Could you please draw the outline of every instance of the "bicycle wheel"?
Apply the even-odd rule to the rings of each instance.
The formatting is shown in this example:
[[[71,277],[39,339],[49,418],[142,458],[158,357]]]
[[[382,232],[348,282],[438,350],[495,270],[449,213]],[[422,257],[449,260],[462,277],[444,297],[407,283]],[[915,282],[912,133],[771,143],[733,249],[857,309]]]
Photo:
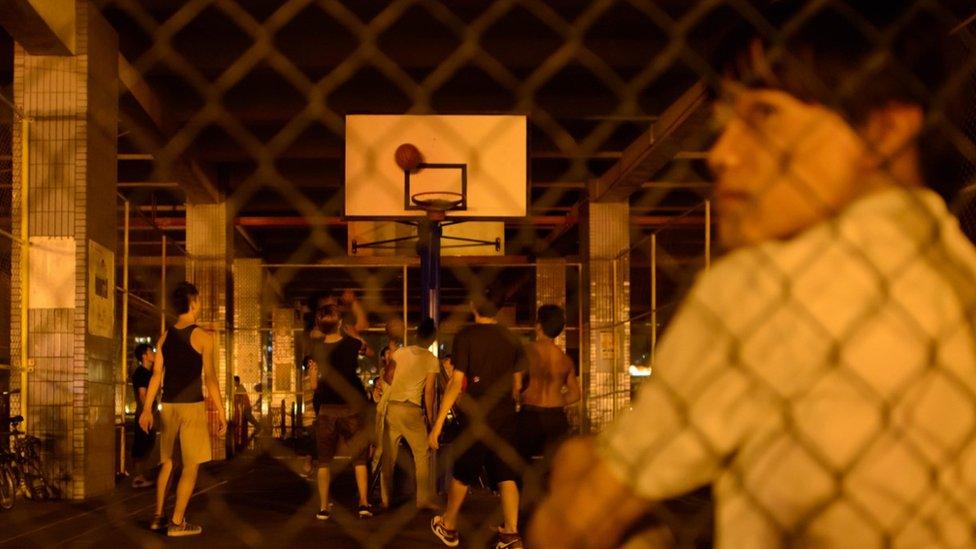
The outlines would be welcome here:
[[[25,459],[29,469],[39,473],[42,469],[42,461],[39,450],[40,444],[40,440],[34,437],[29,437],[24,440],[22,448],[22,454]]]
[[[35,501],[42,501],[48,499],[48,493],[43,478],[36,475],[26,475],[25,480],[26,498]]]
[[[56,486],[50,483],[46,483],[47,495],[47,499],[54,500],[61,499],[61,490]]]
[[[10,468],[10,461],[0,464],[0,509],[7,510],[11,509],[15,503],[16,485],[15,475]]]

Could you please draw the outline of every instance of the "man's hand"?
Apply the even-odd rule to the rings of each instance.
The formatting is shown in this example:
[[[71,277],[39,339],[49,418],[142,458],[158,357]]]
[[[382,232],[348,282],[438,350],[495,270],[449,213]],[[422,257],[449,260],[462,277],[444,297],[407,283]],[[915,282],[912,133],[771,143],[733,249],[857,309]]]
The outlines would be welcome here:
[[[153,425],[153,417],[150,408],[145,408],[141,414],[138,421],[140,428],[148,434]]]
[[[442,425],[434,425],[431,430],[428,436],[428,445],[431,449],[435,450],[439,450],[439,437],[441,433]]]
[[[538,507],[527,532],[527,545],[543,547],[583,547],[602,548],[616,547],[627,527],[650,507],[650,502],[637,497],[631,488],[616,478],[598,455],[592,438],[576,437],[565,442],[554,457],[550,482],[551,490],[549,495]],[[574,516],[574,521],[566,522],[565,516]]]
[[[227,429],[227,422],[225,417],[222,412],[218,414],[218,435],[222,436],[226,433]]]

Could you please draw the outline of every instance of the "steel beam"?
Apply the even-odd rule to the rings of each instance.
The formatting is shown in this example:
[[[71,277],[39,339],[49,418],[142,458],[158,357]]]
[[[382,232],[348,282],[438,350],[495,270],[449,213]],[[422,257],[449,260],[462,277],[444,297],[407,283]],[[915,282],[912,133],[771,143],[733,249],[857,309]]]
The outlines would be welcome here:
[[[76,15],[75,0],[5,0],[0,3],[0,26],[4,27],[14,40],[31,55],[48,55],[67,56],[72,55],[75,48],[75,21]]]
[[[681,95],[652,125],[649,130],[624,150],[618,162],[593,183],[590,193],[591,200],[595,202],[617,202],[626,200],[650,178],[674,158],[702,159],[705,153],[681,151],[680,147],[688,136],[702,127],[708,114],[705,108],[708,100],[706,87],[703,82],[698,82]]]

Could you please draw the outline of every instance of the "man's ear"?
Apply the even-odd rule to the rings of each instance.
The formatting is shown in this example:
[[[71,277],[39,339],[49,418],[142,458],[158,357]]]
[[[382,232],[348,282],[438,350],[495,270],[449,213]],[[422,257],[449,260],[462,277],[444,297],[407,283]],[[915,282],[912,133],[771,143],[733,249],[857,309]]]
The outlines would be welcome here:
[[[871,111],[860,128],[860,134],[866,145],[865,166],[876,169],[882,168],[898,157],[914,149],[916,141],[924,123],[924,113],[922,107],[914,104],[891,101],[881,108]]]

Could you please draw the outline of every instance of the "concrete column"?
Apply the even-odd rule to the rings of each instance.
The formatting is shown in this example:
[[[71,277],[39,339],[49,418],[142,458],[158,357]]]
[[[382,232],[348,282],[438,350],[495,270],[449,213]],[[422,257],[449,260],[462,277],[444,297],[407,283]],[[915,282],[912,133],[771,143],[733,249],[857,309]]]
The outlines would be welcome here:
[[[297,387],[296,356],[296,346],[295,335],[300,326],[296,319],[296,312],[294,308],[277,307],[272,310],[272,340],[273,354],[271,399],[270,404],[273,418],[284,400],[286,414],[290,413],[292,405],[295,401]],[[274,427],[280,426],[280,418],[275,422]],[[290,425],[289,420],[285,421]]]
[[[566,290],[566,260],[561,258],[537,259],[536,266],[536,310],[543,305],[549,304],[561,306],[565,311],[567,301]],[[566,347],[566,339],[565,332],[556,339],[556,344],[565,351]],[[566,311],[567,319],[572,319],[575,315],[575,311]]]
[[[566,276],[567,268],[567,261],[562,258],[541,258],[536,260],[536,310],[543,305],[550,304],[560,306],[566,311],[567,323],[573,321],[578,314],[577,310],[570,311],[566,310],[567,304]],[[581,405],[575,405],[567,409],[567,416],[573,428],[579,430],[582,426],[583,421]],[[566,335],[565,331],[554,341],[565,353],[566,347]]]
[[[261,377],[261,358],[263,343],[261,332],[264,272],[260,259],[243,258],[233,260],[233,319],[233,374],[240,376],[242,383],[251,394],[254,385],[263,381]],[[252,402],[257,396],[252,394]]]
[[[587,426],[589,430],[598,431],[629,405],[630,383],[628,368],[630,363],[629,282],[629,254],[619,255],[629,247],[629,205],[625,202],[601,203],[588,203],[584,211],[581,228],[583,247],[583,268],[585,292],[583,296],[584,316],[583,344],[585,364],[581,365]]]
[[[202,301],[202,307],[199,323],[206,328],[213,330],[216,344],[214,360],[225,409],[229,418],[232,380],[229,356],[229,329],[232,318],[232,288],[230,279],[233,250],[232,227],[229,219],[227,202],[209,204],[186,204],[186,219],[187,278],[198,287]],[[217,435],[215,410],[210,409],[212,451],[215,460],[226,458],[226,439]]]
[[[116,34],[89,1],[62,3],[66,10],[74,10],[74,44],[67,56],[33,55],[16,44],[14,56],[14,101],[29,119],[26,142],[29,254],[31,265],[25,297],[20,268],[12,268],[11,311],[19,311],[23,298],[28,298],[27,337],[27,365],[20,360],[22,323],[16,314],[10,330],[15,387],[20,383],[20,368],[28,368],[27,409],[29,432],[47,442],[43,458],[51,478],[55,479],[66,497],[80,499],[108,492],[114,488],[115,444],[114,430],[118,324],[115,314],[115,256],[117,238],[116,183],[118,76],[118,47]],[[23,126],[14,124],[13,232],[20,235],[23,193]],[[21,247],[14,245],[12,265],[21,265]]]

